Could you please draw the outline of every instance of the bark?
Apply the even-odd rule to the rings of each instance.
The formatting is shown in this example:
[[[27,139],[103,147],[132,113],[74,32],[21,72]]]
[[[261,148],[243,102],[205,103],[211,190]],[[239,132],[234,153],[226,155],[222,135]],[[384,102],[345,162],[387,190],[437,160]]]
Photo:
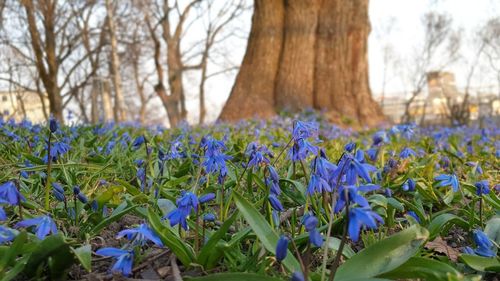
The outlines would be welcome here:
[[[37,25],[35,13],[35,7],[32,0],[22,0],[22,4],[25,10],[27,17],[28,28],[30,35],[30,41],[35,57],[37,71],[39,72],[40,78],[48,95],[49,101],[49,108],[52,115],[57,119],[62,122],[64,121],[63,114],[63,106],[61,93],[57,81],[59,66],[56,53],[55,18],[55,12],[56,4],[51,1],[44,1],[39,5],[43,5],[43,16],[44,38],[43,42],[39,31]],[[42,47],[42,41],[44,44]]]
[[[275,102],[274,95],[275,82],[278,70],[283,36],[283,29],[285,10],[284,3],[280,1],[256,0],[254,6],[254,13],[252,19],[252,25],[246,52],[230,96],[219,118],[223,120],[235,121],[242,118],[257,117],[272,117],[276,112],[274,106]]]
[[[295,112],[310,108],[326,110],[329,117],[337,121],[346,117],[366,125],[375,125],[384,120],[381,109],[372,98],[368,80],[367,42],[370,29],[368,14],[368,0],[343,1],[339,0],[327,0],[295,1],[291,0],[271,1],[256,0],[251,31],[246,54],[230,96],[221,114],[220,119],[230,121],[257,116],[268,117],[275,114],[277,110],[288,109]]]
[[[122,122],[126,120],[127,116],[126,115],[125,105],[123,93],[121,85],[120,64],[120,60],[118,54],[117,47],[116,30],[114,20],[113,9],[112,5],[111,0],[105,0],[106,7],[108,28],[111,50],[111,57],[110,72],[113,84],[115,94],[114,113],[115,120],[118,122]]]

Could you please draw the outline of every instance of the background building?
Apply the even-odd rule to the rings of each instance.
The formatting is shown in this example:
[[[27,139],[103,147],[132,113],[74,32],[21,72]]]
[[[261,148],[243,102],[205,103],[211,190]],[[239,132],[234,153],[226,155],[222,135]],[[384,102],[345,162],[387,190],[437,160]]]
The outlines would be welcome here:
[[[4,120],[13,119],[19,122],[24,119],[28,119],[33,122],[37,123],[45,121],[48,114],[48,108],[44,113],[44,107],[39,94],[35,92],[21,91],[0,91],[0,115]],[[44,103],[48,106],[48,99],[44,97]]]

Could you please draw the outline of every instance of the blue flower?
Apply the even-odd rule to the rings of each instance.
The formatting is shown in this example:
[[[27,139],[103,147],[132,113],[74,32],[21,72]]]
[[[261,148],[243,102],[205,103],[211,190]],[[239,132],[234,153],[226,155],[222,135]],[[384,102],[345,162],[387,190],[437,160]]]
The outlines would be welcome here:
[[[417,214],[413,211],[408,211],[407,214],[408,215],[413,218],[414,218],[420,225],[421,221]]]
[[[279,177],[275,169],[275,168],[270,165],[268,165],[267,168],[269,172],[269,176],[265,178],[265,182],[267,186],[270,186],[270,193],[276,195],[276,196],[280,194],[281,192],[281,190],[279,184]]]
[[[438,186],[443,187],[447,186],[451,186],[454,192],[457,192],[459,188],[459,182],[455,174],[450,175],[444,174],[442,174],[438,176],[433,179],[440,182],[439,183]]]
[[[114,248],[102,248],[98,250],[97,249],[96,254],[103,256],[107,256],[114,257],[116,260],[111,269],[111,272],[116,273],[120,273],[125,276],[130,276],[132,272],[133,258],[133,251]]]
[[[372,135],[373,146],[377,146],[382,143],[384,142],[388,142],[388,138],[386,132],[384,131],[378,131]]]
[[[306,214],[302,219],[302,223],[307,231],[309,232],[309,242],[313,245],[317,247],[321,247],[323,243],[323,238],[319,232],[317,228],[318,222],[317,218],[313,215],[310,214]]]
[[[144,224],[140,224],[137,228],[128,229],[120,231],[117,236],[117,239],[124,237],[131,241],[133,240],[138,243],[142,245],[148,240],[152,241],[152,242],[158,246],[162,247],[163,245],[162,241],[160,239],[148,225]]]
[[[0,185],[0,203],[2,204],[19,205],[21,201],[26,201],[25,197],[20,193],[13,181],[9,181]]]
[[[277,243],[276,250],[276,258],[278,262],[280,262],[285,259],[288,251],[289,238],[285,236],[282,235],[278,241]]]
[[[296,121],[292,132],[292,138],[296,141],[301,140],[299,139],[304,139],[315,136],[318,132],[318,128],[317,124],[310,122]]]
[[[12,241],[15,238],[16,234],[13,230],[7,227],[0,225],[0,245],[4,244],[4,243]]]
[[[359,192],[367,192],[379,189],[380,187],[377,185],[363,185],[358,187],[353,185],[344,186],[344,185],[339,188],[339,197],[337,201],[334,209],[335,213],[337,213],[342,210],[345,206],[347,201],[351,203],[356,203],[362,207],[369,207],[369,203],[364,197],[359,194]],[[345,190],[347,190],[347,196],[345,196]]]
[[[284,209],[281,203],[278,198],[274,194],[270,194],[268,198],[268,199],[270,203],[272,208],[277,211],[283,211]]]
[[[350,237],[352,241],[356,242],[358,241],[360,232],[363,227],[370,229],[377,229],[377,221],[383,223],[383,219],[376,213],[369,208],[360,208],[356,207],[349,210],[349,219],[348,232]]]
[[[245,155],[249,157],[248,166],[246,167],[257,167],[261,165],[270,164],[270,162],[269,158],[273,158],[273,155],[268,149],[265,145],[259,146],[254,142],[253,142],[248,145],[246,150]]]
[[[416,184],[414,180],[410,178],[408,178],[403,185],[402,188],[405,191],[415,191]]]
[[[298,271],[294,271],[296,272],[293,272],[291,279],[291,281],[305,281],[305,278],[302,272]]]
[[[489,194],[490,190],[489,189],[489,183],[487,180],[483,180],[475,183],[476,190],[476,194],[479,196],[483,195],[484,194]]]
[[[315,192],[319,193],[326,192],[332,192],[332,188],[329,186],[328,182],[324,179],[318,174],[312,174],[307,189],[307,193],[310,195],[314,194]]]
[[[50,156],[52,161],[54,162],[63,155],[67,153],[72,148],[69,144],[64,141],[57,141],[59,142],[55,142],[51,143],[51,145],[49,153],[44,156],[43,159],[44,163],[48,163],[48,158],[50,154]],[[48,149],[48,145],[46,145],[45,147],[46,151]]]
[[[204,195],[199,198],[199,203],[202,204],[206,203],[215,199],[215,197],[216,197],[214,193],[209,193]]]
[[[473,168],[473,172],[479,174],[483,174],[483,171],[479,163],[477,162],[468,162],[464,163],[468,166],[469,166]]]
[[[74,194],[77,198],[78,200],[84,204],[86,204],[88,202],[88,198],[83,194],[78,186],[74,186],[73,189]]]
[[[132,144],[132,149],[135,150],[139,149],[141,145],[145,142],[145,137],[143,135],[139,135],[141,136],[136,137],[133,143]]]
[[[409,158],[411,156],[415,156],[417,155],[415,151],[412,149],[408,147],[404,148],[400,153],[400,157],[403,159]]]
[[[187,222],[187,218],[191,212],[191,209],[198,211],[199,201],[195,194],[190,192],[182,191],[181,193],[181,197],[177,199],[176,203],[178,207],[174,210],[167,214],[166,218],[167,217],[170,222],[170,225],[173,226],[180,224],[182,228],[186,230],[188,229]]]
[[[211,222],[215,221],[216,219],[215,215],[211,213],[207,213],[209,214],[205,214],[203,218],[204,221]]]
[[[63,186],[62,188],[61,184],[55,182],[53,183],[52,184],[52,192],[54,196],[57,200],[62,202],[65,201],[65,196]]]
[[[16,224],[15,227],[22,227],[26,228],[34,226],[36,226],[36,236],[41,240],[42,240],[48,235],[51,233],[53,234],[57,234],[57,229],[56,225],[52,219],[48,216],[40,216],[40,217],[29,219],[24,220]]]
[[[349,142],[351,143],[347,143],[344,147],[344,150],[348,152],[352,152],[356,147],[356,144],[353,142]]]
[[[7,216],[3,208],[2,207],[1,205],[0,207],[0,221],[4,221],[7,220]]]
[[[492,257],[496,256],[496,253],[491,249],[495,247],[494,246],[490,239],[488,237],[485,233],[478,229],[473,231],[473,238],[476,245],[476,249],[474,251],[476,254],[481,256],[488,257]]]
[[[58,122],[52,115],[49,119],[49,126],[51,133],[55,133],[57,130],[59,126]]]

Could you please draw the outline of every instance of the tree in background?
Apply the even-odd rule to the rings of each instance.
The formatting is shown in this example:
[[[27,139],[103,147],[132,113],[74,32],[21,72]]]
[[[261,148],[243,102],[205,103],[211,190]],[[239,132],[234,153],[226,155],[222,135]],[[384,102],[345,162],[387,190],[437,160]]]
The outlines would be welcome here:
[[[231,121],[255,116],[264,117],[272,116],[280,110],[298,111],[307,108],[326,110],[333,119],[347,118],[358,120],[361,124],[374,125],[384,120],[382,112],[371,96],[368,80],[367,41],[370,30],[368,14],[368,0],[341,1],[343,0],[283,1],[254,0],[254,12],[247,50],[230,96],[220,116],[222,120]]]

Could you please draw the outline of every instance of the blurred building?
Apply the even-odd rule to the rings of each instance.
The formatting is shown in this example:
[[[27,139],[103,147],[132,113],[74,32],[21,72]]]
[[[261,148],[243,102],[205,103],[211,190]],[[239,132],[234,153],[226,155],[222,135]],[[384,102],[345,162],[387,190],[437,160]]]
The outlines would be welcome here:
[[[429,72],[427,75],[427,87],[412,103],[409,109],[411,119],[417,123],[426,125],[437,124],[450,125],[449,122],[452,108],[462,108],[465,96],[465,90],[461,91],[457,88],[454,74],[450,72]],[[500,96],[477,89],[468,89],[469,93],[467,105],[463,107],[470,115],[470,119],[473,123],[481,120],[490,118],[495,119],[500,119]],[[405,112],[405,106],[409,96],[404,93],[397,93],[386,97],[379,101],[385,114],[393,123],[401,123]]]
[[[44,108],[39,94],[35,92],[25,91],[0,91],[0,117],[5,120],[12,119],[19,121],[27,119],[35,123],[44,122],[48,113],[44,114]],[[48,108],[49,103],[48,99],[44,97],[44,102]]]

